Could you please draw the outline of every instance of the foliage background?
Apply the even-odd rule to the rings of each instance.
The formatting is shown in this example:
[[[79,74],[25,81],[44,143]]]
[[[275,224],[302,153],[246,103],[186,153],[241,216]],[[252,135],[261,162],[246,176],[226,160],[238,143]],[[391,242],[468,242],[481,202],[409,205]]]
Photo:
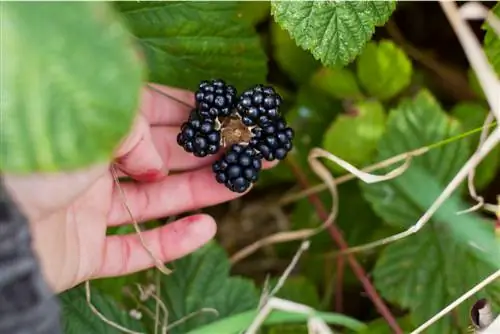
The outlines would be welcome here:
[[[58,24],[73,28],[59,32],[76,51],[57,68],[42,68],[51,79],[47,87],[61,95],[68,89],[80,89],[63,74],[72,71],[94,84],[83,72],[94,73],[103,69],[86,60],[88,49],[98,50],[110,73],[106,91],[114,91],[117,96],[102,98],[102,86],[86,93],[74,114],[97,118],[96,110],[108,110],[109,119],[134,107],[133,97],[122,92],[136,90],[142,80],[195,90],[199,80],[220,77],[242,90],[256,83],[271,83],[284,97],[283,111],[296,133],[295,148],[288,160],[264,174],[253,192],[236,201],[205,209],[219,221],[217,240],[187,257],[170,264],[175,274],[161,278],[153,269],[129,276],[92,282],[93,304],[109,318],[133,330],[154,333],[154,300],[140,301],[134,284],[158,284],[160,297],[169,312],[169,324],[203,308],[216,308],[219,318],[209,312],[201,313],[172,328],[170,333],[187,333],[219,320],[256,308],[266,276],[275,283],[299,246],[294,242],[267,247],[231,267],[228,256],[256,240],[278,231],[320,226],[321,221],[307,197],[284,204],[283,196],[302,189],[296,176],[306,177],[310,186],[319,183],[306,162],[309,149],[319,146],[360,167],[427,145],[438,143],[481,126],[489,109],[462,49],[437,2],[352,2],[327,9],[321,3],[265,2],[121,2],[102,7],[97,20],[78,26],[71,23],[76,15],[85,15],[69,3],[59,8]],[[438,212],[429,225],[415,236],[357,257],[405,332],[415,328],[498,267],[497,242],[494,232],[495,216],[486,212],[459,216],[454,213],[472,204],[464,186]],[[340,185],[340,213],[336,222],[349,245],[357,245],[399,232],[415,223],[476,148],[478,133],[433,148],[429,153],[415,159],[407,172],[397,179],[372,186],[354,180]],[[367,327],[352,326],[357,333],[392,333],[371,302],[348,265],[340,266],[330,253],[337,248],[326,231],[312,238],[312,247],[302,258],[278,296],[309,305],[319,310],[340,313],[364,322]],[[90,154],[71,155],[76,142],[57,146],[67,135],[47,142],[53,155],[40,155],[30,161],[20,154],[8,168],[20,170],[70,168],[93,159],[104,159],[110,148],[97,144],[120,137],[128,129],[129,117],[81,148]],[[66,333],[119,333],[90,312],[81,286],[62,294]],[[500,148],[496,148],[478,168],[476,186],[487,202],[495,203],[500,187]],[[466,333],[470,300],[429,329],[426,333]],[[15,35],[26,44],[13,42],[9,47],[25,54],[39,47],[52,57],[57,47],[18,27]],[[471,22],[492,63],[500,74],[500,41],[477,22]],[[307,333],[304,324],[300,323],[266,325],[264,333]],[[500,304],[500,284],[487,287],[476,298],[487,296],[496,306]],[[45,137],[55,125],[46,124],[27,136],[32,141]],[[25,68],[23,72],[1,74],[15,86],[17,79],[39,69]],[[126,30],[102,23],[107,14],[123,21]],[[140,54],[138,58],[126,51],[129,33]],[[470,247],[471,241],[493,251],[485,255]],[[326,209],[331,205],[330,196],[324,191],[318,195]],[[5,151],[10,158],[21,149],[10,142]],[[84,29],[87,38],[77,43],[70,38]],[[31,98],[24,94],[12,108],[21,108]],[[344,175],[344,171],[331,163],[329,167],[334,176]],[[109,233],[132,233],[129,226],[112,229]],[[116,109],[94,101],[121,101]],[[140,304],[141,321],[128,314]],[[27,62],[44,66],[50,59],[32,59]],[[54,105],[47,102],[42,112],[49,116]],[[16,11],[18,17],[31,17],[29,12]],[[333,19],[337,23],[334,32],[328,30]],[[138,59],[146,61],[141,73]],[[167,224],[166,219],[149,224]],[[484,2],[490,9],[496,2]]]

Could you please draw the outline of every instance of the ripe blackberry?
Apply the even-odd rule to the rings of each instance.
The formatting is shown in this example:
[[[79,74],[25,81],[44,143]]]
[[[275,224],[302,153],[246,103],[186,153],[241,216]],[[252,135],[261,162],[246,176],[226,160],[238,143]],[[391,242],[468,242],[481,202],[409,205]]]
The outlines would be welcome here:
[[[261,155],[256,152],[247,145],[233,144],[223,157],[212,165],[213,172],[215,173],[217,182],[225,185],[229,189],[234,192],[242,193],[246,191],[253,183],[257,181],[262,166],[261,161]]]
[[[243,124],[249,126],[258,125],[262,125],[279,117],[279,107],[282,101],[280,96],[272,87],[264,86],[259,84],[248,90],[242,93],[236,106],[238,112],[242,119]]]
[[[236,96],[237,92],[235,87],[231,85],[227,85],[222,79],[215,79],[210,81],[205,80],[200,83],[195,94],[196,105],[201,115],[214,119],[220,116],[229,116],[232,111],[234,104],[236,101]]]
[[[190,114],[188,121],[183,123],[181,127],[181,131],[177,137],[177,143],[184,148],[185,151],[191,153],[197,157],[205,157],[205,156],[217,153],[220,148],[221,136],[220,131],[216,128],[217,126],[216,122],[212,119],[203,116],[199,114],[197,109],[193,109]]]
[[[252,130],[253,136],[250,141],[249,145],[260,153],[266,160],[271,161],[276,159],[279,160],[283,160],[292,148],[292,142],[294,135],[293,129],[287,126],[285,120],[280,116],[276,121],[268,123],[261,127],[257,127]]]

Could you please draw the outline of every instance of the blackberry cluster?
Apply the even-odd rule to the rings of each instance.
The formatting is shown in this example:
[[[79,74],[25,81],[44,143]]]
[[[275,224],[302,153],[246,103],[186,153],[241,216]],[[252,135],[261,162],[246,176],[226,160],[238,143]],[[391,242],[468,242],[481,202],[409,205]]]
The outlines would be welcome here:
[[[221,116],[226,117],[230,115],[232,111],[236,98],[237,91],[234,86],[228,85],[222,80],[218,79],[215,79],[210,81],[203,81],[199,84],[198,89],[195,94],[196,105],[201,115],[213,119]]]
[[[177,138],[177,143],[187,151],[198,157],[202,157],[217,153],[222,145],[230,147],[220,159],[213,163],[212,168],[217,182],[223,184],[231,191],[241,193],[249,189],[251,185],[257,181],[262,165],[261,160],[283,160],[291,150],[293,145],[294,132],[286,123],[279,110],[282,100],[278,93],[271,87],[258,84],[245,91],[238,98],[236,88],[219,79],[201,81],[195,94],[196,107],[191,113],[188,120],[183,124]]]
[[[262,156],[250,147],[239,144],[233,144],[223,157],[212,165],[212,168],[216,176],[217,182],[225,185],[230,191],[241,193],[246,191],[253,183],[257,181],[262,166],[261,161]]]
[[[180,132],[177,137],[177,143],[184,148],[184,150],[190,153],[197,157],[203,157],[217,153],[220,148],[221,136],[220,131],[216,129],[216,123],[213,119],[201,116],[197,109],[193,109],[190,114],[188,121],[182,124]]]
[[[280,114],[279,111],[279,107],[281,103],[281,98],[272,87],[266,87],[260,84],[244,92],[240,97],[236,107],[243,123],[248,126],[259,125],[263,125],[278,118]]]
[[[257,127],[252,130],[253,136],[250,141],[249,145],[261,153],[264,158],[269,161],[278,160],[283,160],[292,148],[292,142],[294,135],[293,129],[287,126],[285,120],[280,116],[276,121],[267,123],[261,127]]]

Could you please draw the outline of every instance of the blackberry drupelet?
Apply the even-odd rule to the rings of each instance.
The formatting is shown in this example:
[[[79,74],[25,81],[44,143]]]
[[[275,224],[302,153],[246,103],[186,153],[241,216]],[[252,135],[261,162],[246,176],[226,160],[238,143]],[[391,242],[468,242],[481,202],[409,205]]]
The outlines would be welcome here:
[[[212,164],[212,169],[215,174],[217,182],[225,185],[229,189],[234,192],[242,193],[249,189],[252,184],[257,181],[262,165],[261,160],[262,156],[247,145],[235,144],[234,143],[221,159]]]
[[[271,87],[259,84],[241,94],[236,107],[244,125],[248,126],[259,125],[263,125],[279,117],[279,107],[282,101],[280,95]]]
[[[237,92],[235,87],[231,85],[227,85],[222,79],[215,79],[210,81],[205,80],[200,83],[195,94],[196,105],[201,115],[207,117],[214,119],[220,116],[225,117],[230,115],[236,101],[236,96]]]
[[[287,126],[285,120],[280,116],[277,120],[268,123],[261,127],[257,127],[252,130],[253,136],[250,141],[249,146],[258,151],[263,157],[265,159],[269,161],[278,160],[283,160],[292,148],[292,142],[294,135],[293,129]]]
[[[193,109],[190,114],[188,121],[183,123],[181,127],[181,131],[177,137],[177,143],[184,148],[185,151],[191,153],[197,157],[205,157],[205,156],[217,153],[221,146],[221,136],[220,132],[217,128],[217,123],[213,119],[205,117],[199,114],[197,109]]]

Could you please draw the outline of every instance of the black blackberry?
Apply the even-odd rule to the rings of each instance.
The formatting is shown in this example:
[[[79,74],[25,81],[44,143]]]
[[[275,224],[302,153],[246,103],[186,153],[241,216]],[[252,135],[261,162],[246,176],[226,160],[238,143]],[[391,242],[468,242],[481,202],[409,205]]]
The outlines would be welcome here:
[[[196,105],[201,115],[215,119],[217,117],[221,116],[225,117],[230,115],[236,101],[236,96],[237,92],[235,87],[231,85],[227,85],[222,79],[214,79],[210,81],[205,80],[200,83],[195,94]]]
[[[279,107],[282,101],[280,96],[272,87],[261,85],[260,84],[242,93],[236,106],[238,112],[242,119],[243,124],[249,126],[258,125],[262,125],[277,118],[279,115]]]
[[[217,125],[213,119],[205,117],[199,114],[197,109],[193,109],[190,114],[188,121],[181,125],[181,131],[177,137],[177,143],[184,148],[184,150],[190,153],[197,157],[205,157],[205,156],[217,153],[220,148],[221,136],[220,131],[216,129]]]
[[[229,189],[234,192],[243,193],[258,179],[260,171],[262,167],[261,159],[261,155],[256,152],[247,145],[233,144],[223,157],[214,163],[213,163],[212,168],[216,176],[217,182],[225,185]]]
[[[277,120],[268,123],[263,126],[252,129],[253,136],[250,141],[249,145],[260,153],[266,160],[271,161],[276,159],[279,160],[283,160],[292,148],[292,142],[294,135],[293,129],[287,126],[285,121],[281,116]]]

